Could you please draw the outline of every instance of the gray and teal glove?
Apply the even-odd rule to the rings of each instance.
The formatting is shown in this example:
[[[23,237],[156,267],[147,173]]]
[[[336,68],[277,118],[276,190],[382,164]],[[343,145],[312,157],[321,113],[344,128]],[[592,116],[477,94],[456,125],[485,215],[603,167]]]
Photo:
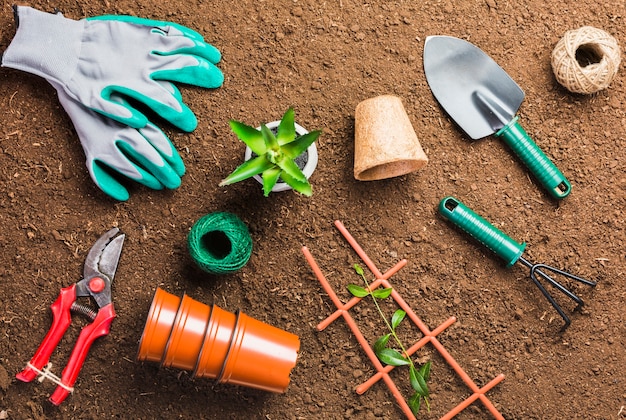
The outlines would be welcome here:
[[[215,65],[220,59],[220,51],[205,42],[200,34],[181,25],[126,16],[103,16],[78,20],[68,19],[59,14],[50,14],[23,6],[15,6],[15,13],[18,26],[15,36],[2,57],[2,66],[25,71],[42,77],[61,89],[72,99],[90,109],[134,128],[143,128],[148,122],[146,116],[123,99],[141,104],[183,131],[193,131],[197,125],[196,116],[183,102],[180,92],[171,82],[177,82],[207,88],[216,88],[223,84],[223,74]]]
[[[86,156],[86,164],[91,177],[99,188],[116,200],[128,200],[129,194],[122,182],[125,177],[153,189],[177,188],[185,169],[181,158],[167,136],[147,119],[145,115],[129,104],[128,99],[141,103],[169,122],[186,131],[191,131],[198,125],[195,116],[183,102],[179,91],[170,81],[210,88],[220,87],[224,76],[215,65],[220,59],[219,51],[205,42],[200,34],[176,23],[157,21],[127,16],[102,16],[75,21],[26,7],[16,6],[15,11],[18,28],[15,38],[3,56],[1,65],[26,71],[46,78],[56,89],[61,103],[73,122]]]
[[[133,128],[110,119],[83,106],[68,96],[63,89],[53,84],[57,90],[59,101],[72,120],[86,156],[86,165],[91,178],[102,191],[117,200],[124,201],[129,198],[129,192],[122,182],[126,177],[156,191],[165,188],[173,189],[180,186],[182,176],[185,172],[184,163],[168,137],[157,127],[149,122],[142,128]]]

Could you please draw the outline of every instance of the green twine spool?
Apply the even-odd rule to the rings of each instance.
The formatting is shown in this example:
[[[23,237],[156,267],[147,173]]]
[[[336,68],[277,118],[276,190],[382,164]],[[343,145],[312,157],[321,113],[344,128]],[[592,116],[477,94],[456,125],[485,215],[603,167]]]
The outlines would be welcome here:
[[[236,215],[226,212],[215,212],[204,216],[193,225],[188,236],[188,245],[191,256],[200,269],[208,273],[220,275],[234,272],[246,265],[252,253],[252,240],[247,227]]]

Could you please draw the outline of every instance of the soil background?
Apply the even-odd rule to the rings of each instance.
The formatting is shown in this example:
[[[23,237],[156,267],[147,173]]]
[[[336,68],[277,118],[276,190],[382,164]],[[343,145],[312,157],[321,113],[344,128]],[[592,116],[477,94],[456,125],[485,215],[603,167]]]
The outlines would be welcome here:
[[[38,77],[8,69],[0,69],[0,366],[0,418],[17,419],[183,418],[232,419],[403,418],[402,412],[382,381],[360,396],[354,389],[376,372],[342,318],[321,332],[315,326],[335,310],[304,258],[300,247],[307,246],[342,300],[350,299],[345,285],[359,281],[351,266],[361,262],[332,224],[340,219],[383,273],[404,257],[409,264],[391,279],[393,286],[431,329],[453,316],[458,319],[438,339],[480,387],[501,373],[507,378],[487,394],[498,410],[509,419],[617,419],[626,417],[625,222],[626,73],[623,65],[609,88],[591,96],[572,94],[555,82],[549,56],[564,32],[587,24],[605,30],[626,46],[626,3],[593,0],[563,1],[445,0],[357,2],[352,0],[96,1],[30,1],[32,7],[51,12],[56,8],[72,19],[107,14],[127,14],[180,23],[200,32],[223,53],[224,86],[215,90],[181,87],[184,99],[200,121],[194,133],[182,133],[161,123],[185,160],[187,171],[179,190],[155,191],[131,185],[131,199],[122,203],[107,198],[89,179],[79,141],[51,86]],[[191,377],[190,373],[134,360],[147,313],[156,287],[232,311],[241,310],[251,316],[299,335],[302,349],[286,393],[276,394]],[[572,194],[560,202],[548,197],[506,147],[493,136],[473,142],[459,130],[434,100],[422,71],[423,45],[427,35],[451,35],[471,41],[498,62],[527,94],[519,112],[521,124],[572,183]],[[60,289],[80,279],[84,259],[95,238],[116,225],[127,237],[112,292],[117,315],[110,334],[93,344],[72,395],[58,408],[47,401],[54,383],[21,383],[14,378],[32,356],[51,323],[50,308]],[[254,125],[278,119],[290,105],[302,127],[324,130],[317,144],[321,161],[311,179],[314,193],[310,199],[292,192],[275,193],[265,198],[254,179],[221,188],[217,184],[240,163],[245,149],[228,127],[231,118]],[[360,101],[383,94],[399,95],[430,162],[420,171],[383,181],[359,182],[353,178],[354,110]],[[597,288],[567,284],[586,301],[583,310],[574,312],[573,304],[554,291],[572,320],[571,328],[560,333],[561,319],[529,279],[525,267],[506,268],[500,260],[437,215],[439,200],[452,194],[516,240],[529,243],[524,256],[533,261],[549,263],[598,282]],[[248,225],[255,245],[250,262],[236,274],[218,277],[197,270],[187,251],[186,237],[194,221],[212,211],[233,211]],[[472,393],[429,344],[415,355],[418,361],[432,360],[430,412],[421,409],[420,418],[440,418]],[[371,341],[385,331],[372,306],[364,301],[353,314]],[[66,362],[82,322],[77,318],[52,358],[58,375]],[[11,4],[5,1],[0,10],[0,50],[7,48],[15,32]],[[459,419],[492,418],[479,401],[458,415]],[[398,368],[393,377],[405,393],[409,376]],[[402,332],[411,343],[422,335],[408,326]]]

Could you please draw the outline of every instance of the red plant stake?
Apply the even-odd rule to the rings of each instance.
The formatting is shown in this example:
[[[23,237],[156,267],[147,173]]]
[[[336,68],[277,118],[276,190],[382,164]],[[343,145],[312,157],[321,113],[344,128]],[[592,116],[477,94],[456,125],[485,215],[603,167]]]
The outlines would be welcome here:
[[[403,259],[385,273],[381,273],[372,261],[340,221],[335,221],[335,225],[340,232],[377,279],[369,285],[372,291],[381,286],[392,289],[391,296],[401,309],[405,311],[410,320],[417,326],[424,336],[406,351],[408,358],[426,344],[430,342],[462,380],[471,390],[472,394],[441,418],[450,420],[478,399],[496,419],[505,419],[499,412],[485,394],[504,379],[504,375],[500,374],[480,389],[443,346],[436,337],[457,320],[452,316],[432,331],[426,326],[388,281],[390,277],[406,265],[407,260]],[[405,414],[410,419],[416,419],[409,406],[393,381],[389,374],[395,367],[390,365],[383,366],[373,350],[359,329],[356,323],[348,311],[363,299],[358,297],[352,297],[346,304],[342,303],[324,276],[306,245],[301,250],[323,288],[337,308],[335,312],[317,325],[317,330],[321,331],[342,315],[345,320],[377,371],[378,372],[356,389],[357,394],[363,394],[375,383],[383,379]]]

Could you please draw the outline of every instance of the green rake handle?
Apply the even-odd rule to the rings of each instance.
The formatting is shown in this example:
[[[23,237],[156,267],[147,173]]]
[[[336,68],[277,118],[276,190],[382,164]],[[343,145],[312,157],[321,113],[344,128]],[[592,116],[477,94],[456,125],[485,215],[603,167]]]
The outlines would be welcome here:
[[[516,117],[494,135],[501,137],[535,177],[544,188],[550,193],[552,197],[559,199],[565,198],[571,191],[571,184],[553,163],[533,141],[517,121],[519,117]]]
[[[516,263],[523,253],[526,246],[525,243],[520,244],[499,230],[486,220],[474,212],[454,197],[449,196],[443,199],[439,205],[439,213],[492,251],[506,262],[508,268]]]

